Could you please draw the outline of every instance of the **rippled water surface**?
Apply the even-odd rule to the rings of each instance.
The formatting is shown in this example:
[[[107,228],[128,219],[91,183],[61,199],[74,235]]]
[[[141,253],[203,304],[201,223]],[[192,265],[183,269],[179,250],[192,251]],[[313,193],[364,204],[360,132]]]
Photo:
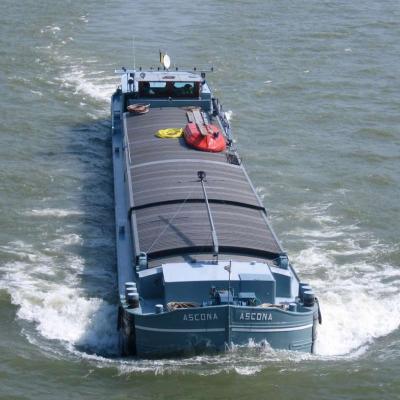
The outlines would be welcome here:
[[[400,225],[400,85],[399,70],[400,4],[396,1],[253,1],[151,2],[27,0],[23,2],[3,0],[0,6],[0,76],[2,117],[0,121],[0,399],[173,399],[225,399],[245,396],[250,399],[400,399]],[[216,71],[207,78],[230,114],[234,133],[248,171],[270,214],[270,220],[303,281],[310,281],[320,298],[324,320],[319,333],[316,355],[288,353],[250,344],[220,355],[167,360],[120,359],[117,350],[116,319],[116,286],[109,109],[109,99],[118,82],[113,69],[133,65],[132,37],[135,41],[136,66],[157,65],[159,48],[167,49],[174,63],[183,66],[213,64]]]

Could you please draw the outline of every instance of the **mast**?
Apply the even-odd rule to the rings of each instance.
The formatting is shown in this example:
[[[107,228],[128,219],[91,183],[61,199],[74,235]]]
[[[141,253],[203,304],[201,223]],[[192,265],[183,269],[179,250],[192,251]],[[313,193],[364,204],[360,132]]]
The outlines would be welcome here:
[[[213,245],[213,256],[216,257],[216,261],[218,264],[218,256],[219,250],[218,239],[211,211],[209,204],[208,198],[204,183],[204,179],[206,178],[206,174],[205,171],[198,171],[197,174],[201,184],[207,209],[208,217],[211,229]]]

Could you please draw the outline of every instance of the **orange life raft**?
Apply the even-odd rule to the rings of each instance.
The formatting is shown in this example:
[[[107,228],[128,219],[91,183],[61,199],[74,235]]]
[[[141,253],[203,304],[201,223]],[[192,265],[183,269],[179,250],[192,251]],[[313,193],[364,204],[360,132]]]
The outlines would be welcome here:
[[[226,142],[224,137],[220,130],[217,126],[210,124],[206,124],[202,125],[200,129],[196,123],[191,122],[186,125],[184,132],[184,137],[185,141],[189,146],[202,151],[213,152],[220,152],[226,150]]]

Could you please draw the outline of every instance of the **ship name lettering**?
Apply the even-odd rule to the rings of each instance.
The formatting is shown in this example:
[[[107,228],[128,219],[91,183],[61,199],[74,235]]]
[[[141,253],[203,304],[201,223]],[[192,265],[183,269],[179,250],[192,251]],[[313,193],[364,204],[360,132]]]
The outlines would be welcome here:
[[[186,321],[195,321],[195,322],[199,321],[203,321],[218,320],[218,317],[216,313],[204,313],[190,314],[186,314],[186,312],[183,316],[183,320]]]
[[[239,320],[250,321],[272,321],[272,315],[271,313],[253,312],[241,312]]]

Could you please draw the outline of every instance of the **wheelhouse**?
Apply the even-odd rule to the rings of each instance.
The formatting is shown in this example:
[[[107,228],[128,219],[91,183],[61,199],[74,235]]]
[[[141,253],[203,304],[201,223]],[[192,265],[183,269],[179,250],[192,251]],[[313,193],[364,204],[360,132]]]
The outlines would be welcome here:
[[[211,92],[209,87],[205,80],[205,74],[192,73],[181,71],[130,71],[126,70],[122,77],[122,84],[121,88],[124,95],[125,103],[124,105],[125,111],[128,106],[137,103],[145,103],[149,104],[153,107],[173,107],[190,106],[199,107],[206,111],[211,110]]]

